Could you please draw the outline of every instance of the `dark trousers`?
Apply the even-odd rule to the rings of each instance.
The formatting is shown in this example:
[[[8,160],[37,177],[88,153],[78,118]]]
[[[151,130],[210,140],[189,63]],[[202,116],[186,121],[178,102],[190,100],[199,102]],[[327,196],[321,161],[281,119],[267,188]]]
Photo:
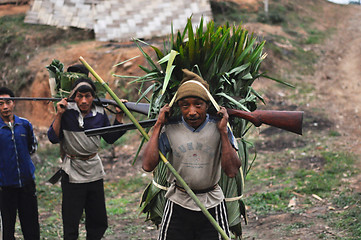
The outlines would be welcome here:
[[[3,228],[3,240],[15,240],[14,235],[15,231],[16,216],[18,212],[22,232],[25,240],[40,240],[40,233],[38,213],[38,207],[37,200],[35,183],[32,182],[20,188],[10,187],[1,187],[0,194],[0,208],[2,220]]]
[[[102,179],[94,182],[86,183],[69,183],[67,174],[64,175],[61,183],[62,189],[62,212],[64,236],[64,240],[74,240],[78,239],[79,229],[79,225],[84,209],[85,211],[85,224],[87,235],[86,240],[98,240],[102,238],[108,226],[105,202],[103,181]]]
[[[201,211],[193,211],[182,207],[176,204],[171,201],[167,200],[163,215],[160,232],[159,235],[158,240],[220,240],[223,238],[221,236],[208,219]],[[230,235],[229,227],[228,223],[225,203],[223,202],[213,208],[208,209],[209,212],[229,237]]]

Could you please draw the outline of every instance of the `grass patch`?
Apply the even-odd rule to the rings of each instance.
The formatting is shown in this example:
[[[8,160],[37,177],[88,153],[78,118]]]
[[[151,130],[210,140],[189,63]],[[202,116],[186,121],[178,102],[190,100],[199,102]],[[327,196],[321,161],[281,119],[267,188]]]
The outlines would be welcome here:
[[[251,170],[247,175],[246,181],[246,185],[252,186],[252,187],[260,185],[269,185],[270,183],[275,184],[281,184],[279,183],[286,184],[288,181],[288,176],[290,169],[286,167],[279,167],[281,168],[263,169],[265,168],[260,169],[252,168]]]
[[[246,187],[256,188],[259,186],[272,185],[275,190],[266,192],[259,192],[251,195],[245,198],[246,204],[252,208],[257,214],[267,214],[278,211],[285,212],[289,210],[288,205],[290,199],[294,196],[293,191],[308,196],[315,194],[323,198],[331,198],[336,190],[340,190],[345,184],[343,179],[351,177],[359,171],[354,168],[354,156],[347,153],[340,153],[324,152],[321,157],[325,159],[324,165],[320,170],[296,168],[289,166],[281,166],[268,169],[255,167],[248,173],[246,180]],[[304,202],[305,206],[313,204],[305,198]],[[273,155],[272,157],[283,161],[280,156]]]
[[[341,132],[340,134],[339,132],[334,130],[330,130],[328,134],[330,137],[337,137],[341,136]]]
[[[276,3],[278,4],[270,4],[269,7],[269,11],[270,12],[266,13],[263,11],[259,11],[257,17],[257,19],[259,22],[272,24],[281,24],[286,21],[285,16],[286,12],[287,14],[287,9],[283,5]]]
[[[313,30],[309,31],[309,34],[305,42],[305,44],[318,44],[323,42],[325,38],[326,34],[327,33],[320,31],[316,30]]]
[[[333,189],[338,188],[345,184],[341,179],[346,178],[353,176],[357,171],[354,167],[354,157],[346,153],[336,153],[326,152],[322,154],[326,161],[324,168],[321,172],[319,172],[312,170],[307,170],[301,169],[294,174],[294,179],[296,180],[298,187],[298,192],[306,194],[316,194],[325,197],[329,196],[333,191]]]
[[[338,196],[333,199],[333,204],[338,208],[343,210],[330,213],[330,217],[329,221],[331,226],[337,227],[340,231],[348,233],[342,239],[346,240],[357,239],[361,236],[361,193],[357,193],[343,192]]]
[[[62,226],[61,209],[61,202],[62,194],[60,184],[52,185],[49,183],[47,183],[48,178],[58,169],[60,163],[59,156],[59,145],[46,145],[43,147],[39,146],[37,154],[41,162],[36,164],[36,184],[38,199],[38,207],[39,215],[42,216],[42,220],[40,222],[40,232],[42,239],[61,239],[63,232]],[[16,229],[16,234],[20,240],[22,236],[20,227]]]
[[[283,230],[287,232],[292,232],[292,231],[304,228],[308,228],[314,224],[312,223],[296,222],[291,224],[290,224],[283,227]]]
[[[236,3],[229,1],[210,1],[212,11],[214,20],[216,26],[220,26],[227,22],[238,25],[244,22],[255,22],[257,19],[257,12],[253,11],[251,11],[248,9],[241,9]]]
[[[114,197],[118,194],[122,192],[126,192],[127,194],[142,191],[147,184],[149,180],[148,178],[144,178],[140,176],[135,176],[130,179],[121,179],[117,182],[115,183],[109,182],[105,184],[105,194],[110,197]]]
[[[305,49],[304,47],[293,41],[293,45],[295,46],[295,50],[293,50],[293,54],[290,54],[289,60],[292,61],[296,71],[297,72],[303,75],[309,75],[314,73],[315,69],[314,70],[314,65],[320,57],[314,52],[310,50]]]
[[[281,189],[283,190],[278,190],[270,192],[264,193],[256,193],[251,196],[246,198],[245,200],[248,206],[249,205],[256,213],[261,214],[269,214],[273,212],[280,211],[286,211],[289,199],[290,199],[292,195],[288,189]]]
[[[120,215],[126,213],[126,209],[127,205],[129,202],[129,200],[122,198],[113,198],[106,201],[107,209],[107,214],[110,216]]]

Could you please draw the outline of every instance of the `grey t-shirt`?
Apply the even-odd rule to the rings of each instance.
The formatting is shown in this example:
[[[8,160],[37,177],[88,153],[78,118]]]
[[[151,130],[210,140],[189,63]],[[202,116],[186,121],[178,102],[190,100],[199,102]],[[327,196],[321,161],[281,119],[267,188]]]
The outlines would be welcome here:
[[[69,176],[69,181],[72,183],[85,183],[95,181],[103,178],[105,174],[101,159],[97,153],[99,149],[100,145],[100,136],[94,136],[88,137],[83,131],[79,131],[63,130],[64,137],[62,143],[63,148],[66,154],[65,158],[63,159],[62,168]],[[79,126],[84,124],[84,120],[81,114],[79,109],[76,104],[72,102],[68,104],[68,109],[73,109],[79,112],[78,122]],[[104,109],[98,106],[93,106],[91,113],[94,117],[98,112],[104,115]],[[93,154],[94,156],[88,159],[84,160],[85,159],[70,157],[73,156],[88,156]]]
[[[217,184],[220,178],[221,172],[221,145],[220,134],[217,128],[215,119],[211,118],[207,115],[205,122],[196,130],[191,127],[182,119],[178,121],[173,121],[163,127],[159,142],[159,147],[163,154],[169,153],[168,160],[192,190],[200,190],[207,189]],[[166,194],[167,198],[185,208],[196,211],[200,211],[200,209],[191,197],[186,193],[176,188],[174,183],[176,179],[173,174],[169,172],[167,179],[171,185]],[[215,189],[206,193],[196,195],[206,208],[211,208],[219,204],[225,198],[221,189],[218,185]],[[229,136],[232,146],[236,146],[233,134],[229,130]]]

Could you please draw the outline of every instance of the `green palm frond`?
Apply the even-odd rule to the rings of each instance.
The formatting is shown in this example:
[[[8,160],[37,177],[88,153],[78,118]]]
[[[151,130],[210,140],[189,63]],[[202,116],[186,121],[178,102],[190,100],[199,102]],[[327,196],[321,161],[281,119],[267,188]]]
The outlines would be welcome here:
[[[87,74],[75,72],[64,72],[64,64],[55,58],[46,68],[47,68],[49,75],[49,83],[50,85],[52,97],[59,97],[63,98],[68,96],[72,89],[72,85],[80,78],[88,78]],[[95,81],[94,83],[96,87],[97,91],[97,96],[101,98],[105,98],[106,92],[99,82]],[[57,104],[55,102],[54,106]],[[53,83],[50,82],[53,80]]]
[[[141,212],[146,213],[147,215],[147,220],[151,220],[154,224],[158,226],[161,222],[165,201],[164,194],[165,196],[166,191],[160,188],[154,184],[154,182],[160,186],[169,187],[169,183],[168,183],[166,178],[167,174],[167,168],[161,160],[153,173],[153,181],[147,186],[142,195],[140,208]]]
[[[161,95],[163,95],[167,89],[168,84],[173,71],[175,67],[176,66],[172,65],[175,58],[177,54],[179,53],[171,49],[171,52],[158,61],[159,63],[160,64],[168,62],[167,63],[166,72],[165,76],[161,93]]]

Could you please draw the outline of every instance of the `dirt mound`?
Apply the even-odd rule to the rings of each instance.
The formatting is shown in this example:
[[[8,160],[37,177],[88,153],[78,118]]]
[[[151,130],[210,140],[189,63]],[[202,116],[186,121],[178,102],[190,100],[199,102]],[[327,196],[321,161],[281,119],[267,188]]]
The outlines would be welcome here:
[[[138,64],[145,65],[144,59],[140,58],[133,62],[129,62],[126,64],[115,67],[115,65],[119,63],[139,55],[140,53],[139,49],[134,45],[127,43],[112,44],[101,42],[90,41],[67,46],[60,46],[55,49],[47,49],[39,51],[37,55],[28,62],[28,67],[36,73],[34,80],[31,86],[23,91],[21,95],[24,96],[49,97],[51,96],[48,83],[49,76],[45,66],[49,65],[53,59],[57,59],[64,63],[64,69],[73,64],[80,62],[78,60],[81,55],[102,78],[106,82],[116,91],[122,88],[127,88],[128,82],[120,79],[113,76],[113,74],[124,75],[137,75],[138,69]],[[53,105],[46,102],[18,102],[17,107],[17,112],[20,112],[26,118],[30,118],[35,127],[43,128],[47,128],[51,122],[55,113]],[[129,95],[137,96],[136,88],[133,88],[134,94]],[[40,115],[39,112],[46,112],[50,114]],[[118,91],[120,98],[123,98],[121,91]],[[137,99],[129,99],[133,101]]]
[[[30,8],[30,5],[28,4],[23,5],[7,4],[3,4],[5,5],[0,5],[0,17],[8,15],[13,15],[27,12]]]

